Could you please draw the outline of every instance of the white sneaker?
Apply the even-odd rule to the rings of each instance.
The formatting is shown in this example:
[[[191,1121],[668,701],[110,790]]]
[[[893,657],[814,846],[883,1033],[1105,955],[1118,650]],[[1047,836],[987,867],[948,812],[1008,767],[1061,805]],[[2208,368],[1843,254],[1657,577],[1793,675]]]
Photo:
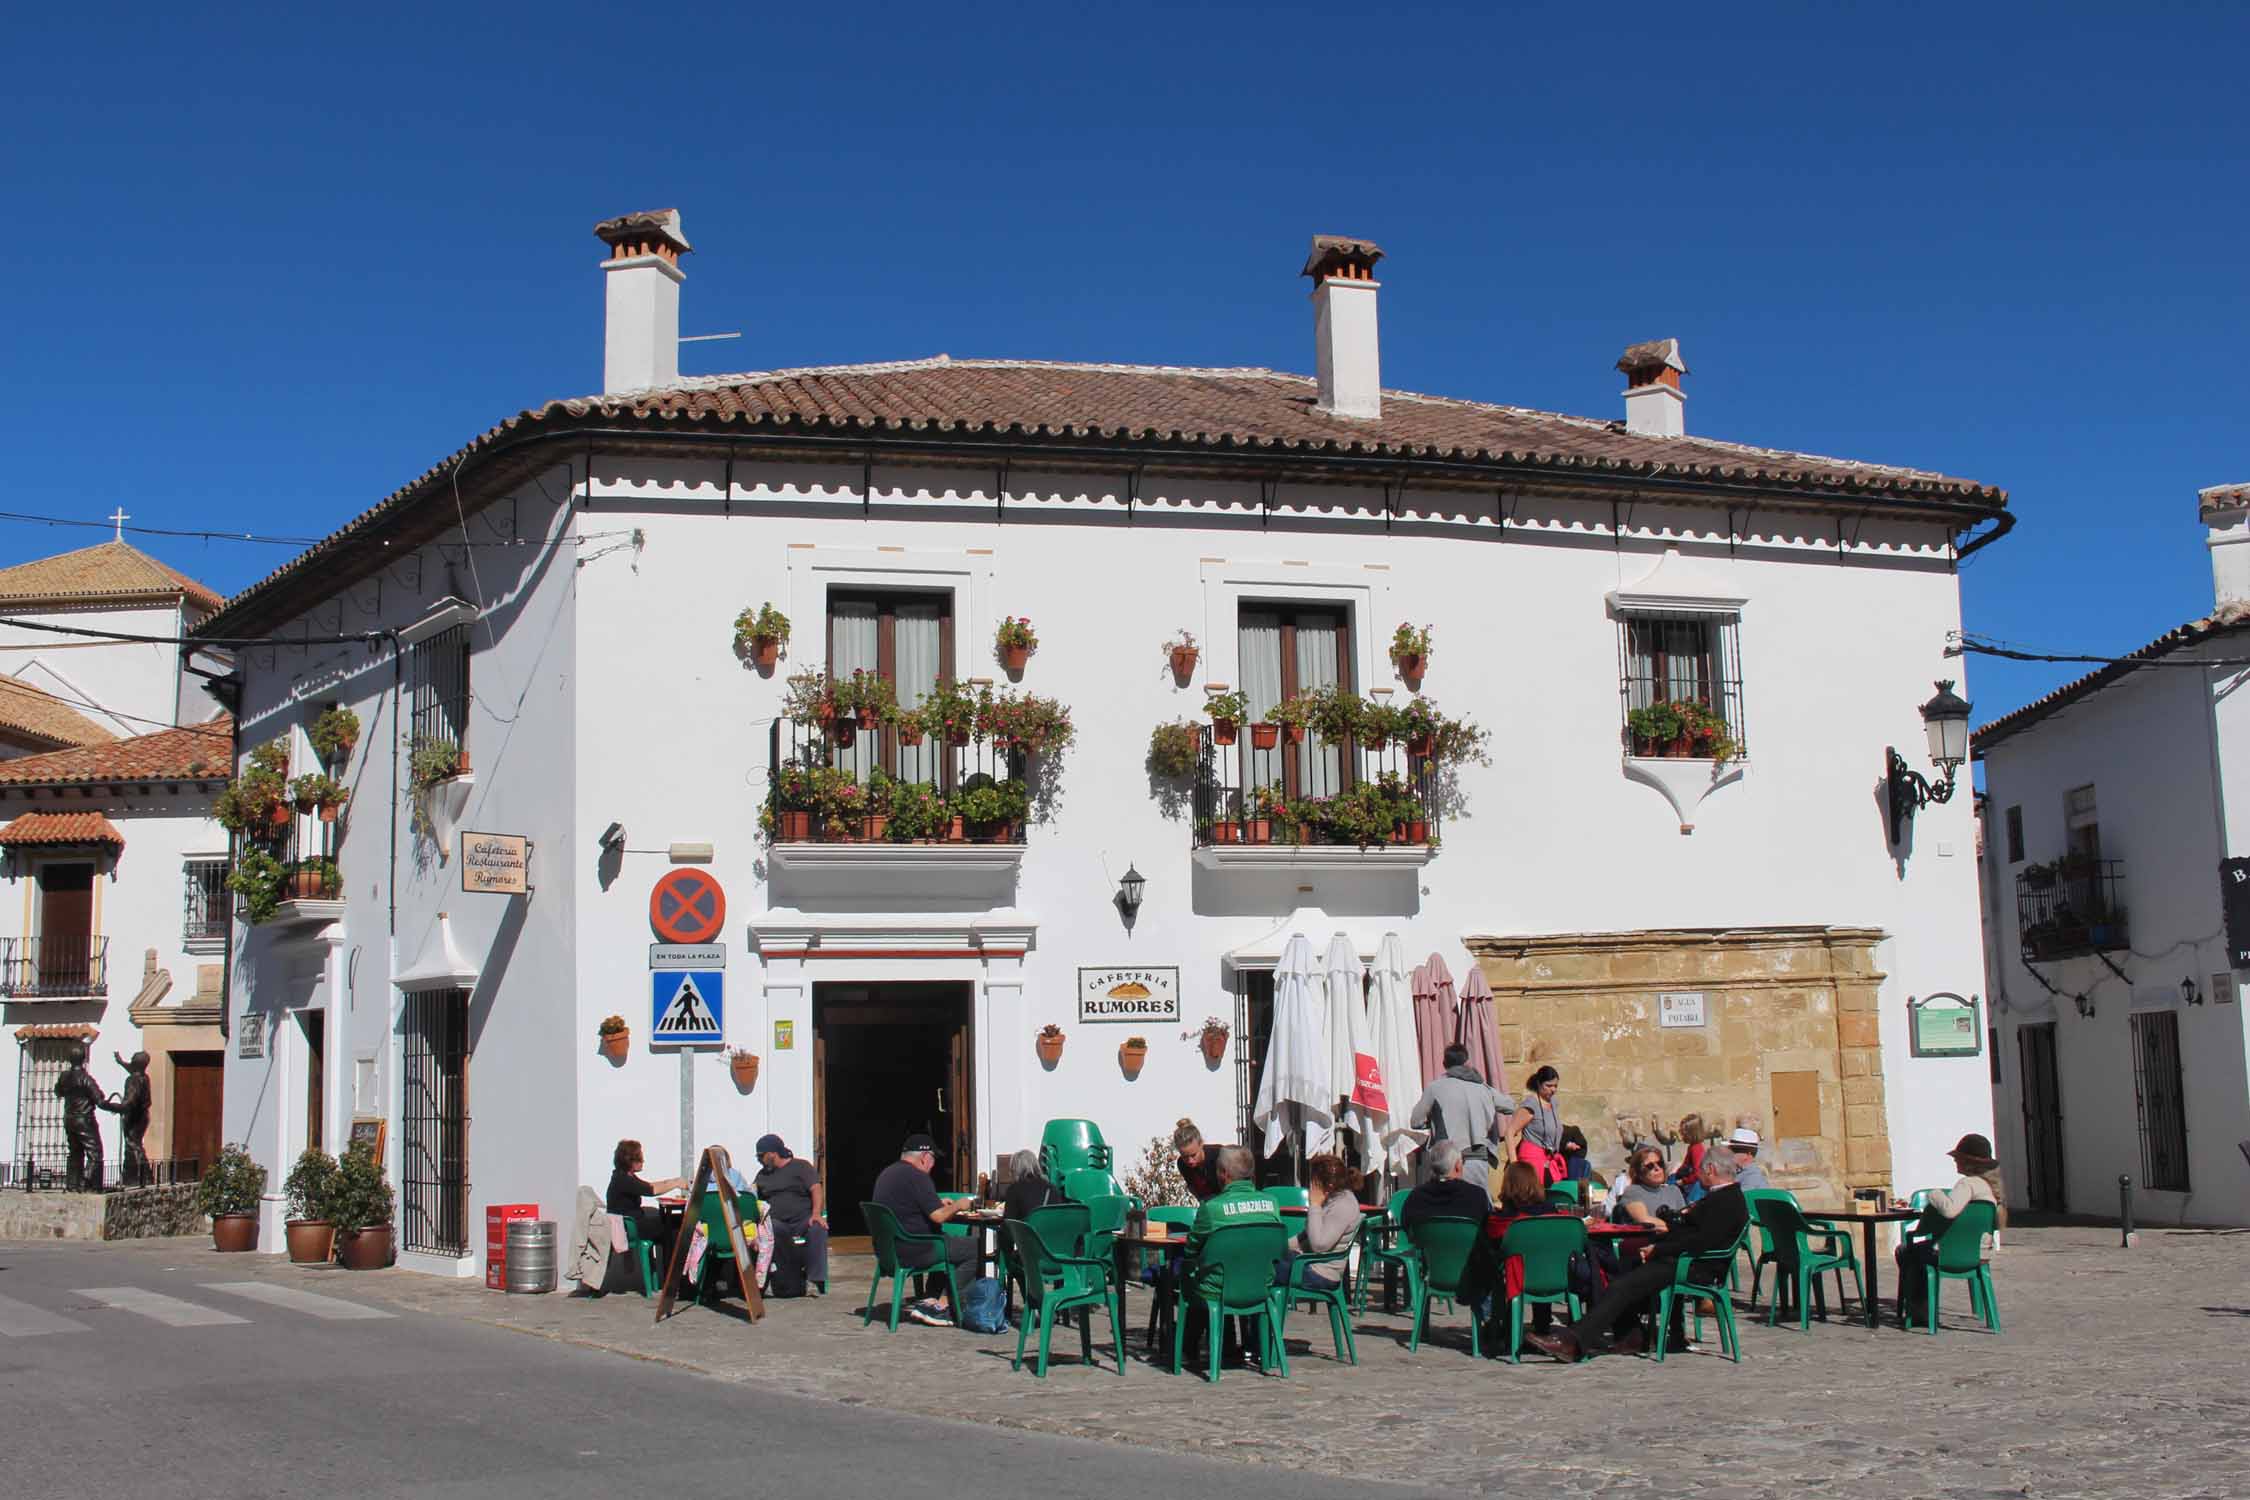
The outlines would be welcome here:
[[[931,1301],[912,1303],[905,1310],[908,1317],[916,1322],[935,1327],[954,1327],[953,1320],[947,1315],[942,1304]]]

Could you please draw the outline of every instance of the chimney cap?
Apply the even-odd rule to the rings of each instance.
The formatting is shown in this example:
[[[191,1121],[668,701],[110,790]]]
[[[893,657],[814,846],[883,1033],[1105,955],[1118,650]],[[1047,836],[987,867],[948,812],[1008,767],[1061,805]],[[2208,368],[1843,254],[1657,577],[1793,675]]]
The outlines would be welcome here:
[[[1359,272],[1357,279],[1366,279],[1375,262],[1383,258],[1384,251],[1372,240],[1344,236],[1316,235],[1312,238],[1310,253],[1301,274],[1307,277],[1322,278],[1341,272]]]
[[[680,212],[674,208],[626,214],[599,222],[593,229],[596,236],[615,250],[627,245],[640,245],[653,240],[669,246],[674,255],[689,253],[692,248],[683,236]]]
[[[2199,506],[2199,518],[2209,520],[2217,513],[2233,510],[2250,509],[2250,483],[2206,487],[2198,492]]]
[[[1679,342],[1675,337],[1637,343],[1624,350],[1615,367],[1629,376],[1636,385],[1654,383],[1666,369],[1679,374],[1689,373],[1680,354]]]

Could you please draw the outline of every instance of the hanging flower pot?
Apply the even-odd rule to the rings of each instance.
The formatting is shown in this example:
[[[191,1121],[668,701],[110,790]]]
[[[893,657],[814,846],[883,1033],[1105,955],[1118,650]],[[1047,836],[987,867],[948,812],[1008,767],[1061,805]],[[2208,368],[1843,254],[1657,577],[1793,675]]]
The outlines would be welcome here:
[[[1394,658],[1401,678],[1411,685],[1419,682],[1425,674],[1426,659],[1423,655],[1408,653]]]
[[[1169,650],[1171,669],[1177,681],[1183,686],[1191,680],[1199,659],[1199,650],[1192,646],[1174,646]]]
[[[1200,1038],[1200,1048],[1207,1062],[1213,1065],[1221,1063],[1226,1055],[1230,1038],[1229,1028],[1212,1020],[1206,1023]]]
[[[1432,754],[1434,746],[1434,735],[1425,732],[1411,736],[1407,742],[1407,751],[1410,756],[1418,758],[1427,758]]]
[[[341,804],[336,802],[324,802],[317,805],[317,810],[320,821],[327,823],[334,823],[338,818],[341,808]]]
[[[1257,750],[1272,750],[1278,745],[1279,725],[1269,722],[1258,722],[1251,725],[1252,747]]]
[[[1137,1078],[1145,1065],[1149,1046],[1144,1038],[1132,1037],[1119,1046],[1119,1061],[1121,1070],[1128,1080]]]
[[[775,666],[778,660],[781,643],[778,638],[764,637],[752,637],[752,656],[756,666],[762,669],[769,669]]]
[[[920,724],[902,721],[896,728],[900,744],[904,747],[912,748],[921,745],[924,737],[924,731]]]
[[[293,815],[291,804],[284,802],[279,802],[272,807],[269,814],[269,823],[276,828],[287,828]]]
[[[623,1061],[630,1053],[630,1032],[622,1017],[613,1015],[604,1020],[598,1030],[599,1046],[602,1055],[614,1061]]]
[[[730,1054],[729,1063],[730,1074],[736,1086],[747,1093],[755,1084],[760,1072],[760,1059],[758,1055],[750,1052],[735,1052]]]
[[[1213,736],[1215,744],[1222,747],[1230,747],[1236,744],[1238,736],[1238,724],[1230,719],[1214,719],[1213,724]]]
[[[1011,672],[1020,672],[1027,666],[1030,650],[1021,646],[1003,646],[1001,652],[1004,668]]]
[[[1302,745],[1305,741],[1307,733],[1306,726],[1299,724],[1285,725],[1288,742],[1292,745]]]
[[[1060,1027],[1051,1023],[1042,1027],[1035,1041],[1036,1051],[1041,1064],[1051,1067],[1058,1063],[1063,1051],[1065,1035]]]
[[[878,722],[877,710],[871,705],[863,705],[855,708],[854,715],[857,729],[872,730]]]
[[[835,747],[839,749],[848,749],[855,745],[858,727],[856,716],[841,716],[831,721],[829,728],[829,735]]]

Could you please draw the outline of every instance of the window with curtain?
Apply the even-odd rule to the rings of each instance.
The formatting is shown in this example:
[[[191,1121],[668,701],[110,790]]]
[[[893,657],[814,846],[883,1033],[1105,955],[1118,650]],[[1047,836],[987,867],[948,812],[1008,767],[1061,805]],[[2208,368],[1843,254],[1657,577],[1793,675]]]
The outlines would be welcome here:
[[[950,593],[832,593],[829,605],[829,670],[833,678],[848,679],[855,670],[871,671],[889,680],[900,708],[919,707],[952,657],[952,618]],[[864,781],[878,766],[901,779],[941,783],[947,763],[940,744],[932,737],[913,747],[899,744],[895,732],[887,728],[859,735],[851,747],[835,751],[835,761]]]
[[[1739,624],[1737,617],[1682,613],[1677,615],[1635,614],[1622,620],[1623,709],[1627,712],[1661,701],[1696,701],[1720,713],[1738,745],[1745,742],[1738,640]]]
[[[1349,618],[1342,609],[1262,603],[1243,605],[1239,615],[1240,686],[1251,722],[1266,720],[1279,702],[1306,692],[1336,686],[1352,687]],[[1250,750],[1248,735],[1238,741],[1245,759],[1244,787],[1279,785],[1287,796],[1333,796],[1350,784],[1350,768],[1345,746],[1328,743],[1316,734],[1308,734],[1302,746],[1283,745],[1277,753]]]

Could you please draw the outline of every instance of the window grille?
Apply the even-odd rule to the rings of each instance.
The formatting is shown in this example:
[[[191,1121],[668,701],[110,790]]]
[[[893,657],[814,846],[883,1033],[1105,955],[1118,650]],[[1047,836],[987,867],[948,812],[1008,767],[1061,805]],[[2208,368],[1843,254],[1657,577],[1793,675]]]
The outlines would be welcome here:
[[[465,753],[470,699],[470,625],[463,622],[412,645],[409,666],[412,688],[409,744],[449,743]]]
[[[2140,1138],[2142,1187],[2155,1190],[2185,1192],[2190,1189],[2181,1059],[2177,1015],[2169,1010],[2138,1013],[2130,1017]]]
[[[468,1254],[468,993],[462,989],[409,993],[405,998],[402,1032],[401,1247],[406,1250],[458,1256]]]
[[[53,1175],[58,1181],[67,1169],[67,1147],[63,1124],[62,1102],[53,1090],[66,1069],[69,1050],[80,1044],[70,1038],[31,1038],[21,1041],[14,1164],[24,1177]]]
[[[1637,612],[1620,621],[1621,732],[1630,751],[1631,732],[1622,725],[1623,715],[1658,702],[1697,701],[1721,715],[1741,757],[1747,747],[1738,618],[1686,613]]]
[[[184,900],[183,941],[187,944],[224,942],[231,913],[230,894],[226,885],[229,868],[226,856],[194,856],[184,862]]]

